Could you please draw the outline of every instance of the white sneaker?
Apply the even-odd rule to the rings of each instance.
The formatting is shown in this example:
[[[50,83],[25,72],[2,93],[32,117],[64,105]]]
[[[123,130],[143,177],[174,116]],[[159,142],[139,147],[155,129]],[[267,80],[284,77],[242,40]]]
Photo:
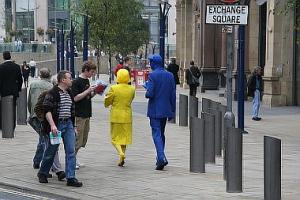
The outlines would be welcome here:
[[[76,164],[76,168],[74,169],[79,170],[80,168],[80,166]]]

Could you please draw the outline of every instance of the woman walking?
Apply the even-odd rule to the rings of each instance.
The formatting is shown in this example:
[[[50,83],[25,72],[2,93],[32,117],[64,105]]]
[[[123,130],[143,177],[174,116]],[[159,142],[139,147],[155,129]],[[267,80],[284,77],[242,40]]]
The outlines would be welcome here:
[[[105,107],[111,106],[110,114],[111,132],[111,141],[113,145],[116,149],[120,157],[119,161],[118,166],[122,167],[125,162],[125,156],[126,146],[132,143],[132,113],[131,104],[134,98],[135,94],[135,88],[127,83],[130,81],[130,76],[128,70],[124,69],[120,69],[117,73],[117,82],[118,84],[111,86],[109,92],[106,94],[104,102]]]
[[[21,67],[22,73],[23,78],[25,87],[28,87],[28,80],[30,72],[30,69],[26,62],[27,61],[24,61]]]

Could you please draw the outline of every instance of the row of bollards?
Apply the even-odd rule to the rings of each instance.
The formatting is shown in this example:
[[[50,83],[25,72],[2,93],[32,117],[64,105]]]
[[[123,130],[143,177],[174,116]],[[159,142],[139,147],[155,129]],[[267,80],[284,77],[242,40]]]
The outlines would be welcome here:
[[[205,173],[205,163],[215,163],[215,156],[223,156],[223,176],[226,181],[226,191],[230,193],[243,192],[243,135],[241,130],[235,127],[235,122],[234,115],[230,112],[228,112],[226,106],[206,98],[202,98],[202,107],[201,118],[199,118],[198,111],[198,98],[194,97],[189,97],[180,93],[179,104],[179,126],[190,126],[190,171],[197,173]],[[281,200],[281,140],[272,137],[264,136],[264,200]]]
[[[23,89],[19,92],[19,96],[16,102],[13,96],[6,96],[1,98],[0,105],[0,130],[2,130],[2,138],[14,138],[14,133],[16,121],[18,125],[26,125],[27,123],[27,88],[21,88]],[[17,115],[16,113],[17,110]]]

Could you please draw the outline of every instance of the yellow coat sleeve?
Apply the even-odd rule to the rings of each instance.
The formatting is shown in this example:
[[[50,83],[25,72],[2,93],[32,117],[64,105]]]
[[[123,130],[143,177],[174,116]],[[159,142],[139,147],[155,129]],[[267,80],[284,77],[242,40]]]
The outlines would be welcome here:
[[[111,105],[112,105],[114,98],[114,91],[112,87],[110,87],[109,91],[105,96],[104,102],[104,106],[107,107]]]

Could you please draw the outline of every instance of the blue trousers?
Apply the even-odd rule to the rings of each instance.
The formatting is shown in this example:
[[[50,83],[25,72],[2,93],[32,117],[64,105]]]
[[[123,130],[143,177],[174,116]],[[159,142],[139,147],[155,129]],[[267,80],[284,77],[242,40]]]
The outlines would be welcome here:
[[[150,118],[150,124],[152,131],[152,135],[153,141],[155,145],[157,156],[157,162],[161,162],[166,161],[166,157],[164,152],[165,146],[165,129],[167,118]]]
[[[75,133],[72,121],[70,119],[66,121],[59,121],[57,127],[61,132],[65,150],[65,169],[66,177],[67,179],[74,178],[75,178],[76,157],[75,156]],[[54,160],[54,158],[59,146],[59,144],[55,145],[52,145],[49,139],[49,145],[45,151],[41,166],[39,172],[41,174],[47,175],[49,172]]]
[[[253,102],[252,111],[252,117],[258,117],[259,113],[260,103],[260,92],[259,90],[255,90],[253,101],[252,104]]]

